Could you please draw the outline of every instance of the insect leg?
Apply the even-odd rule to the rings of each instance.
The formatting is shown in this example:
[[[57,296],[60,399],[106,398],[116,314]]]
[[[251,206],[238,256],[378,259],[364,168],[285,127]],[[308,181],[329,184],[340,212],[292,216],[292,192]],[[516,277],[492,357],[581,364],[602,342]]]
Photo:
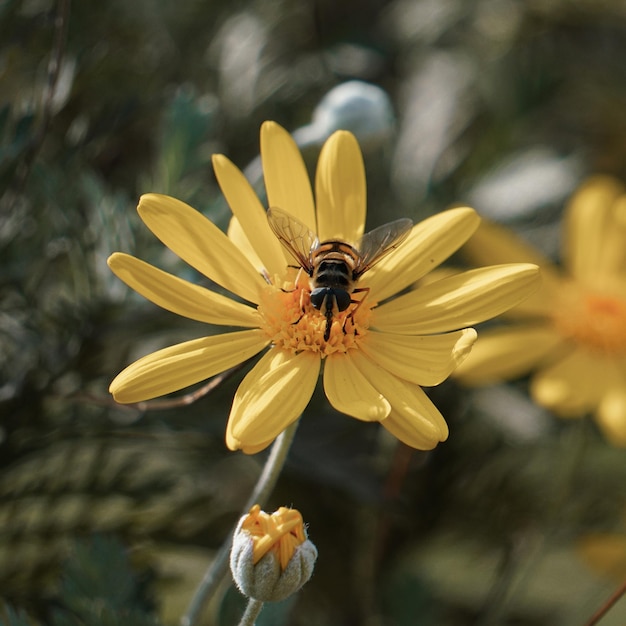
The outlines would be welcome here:
[[[351,299],[350,303],[356,305],[349,313],[345,318],[342,328],[344,334],[346,333],[345,326],[348,319],[351,319],[354,324],[354,316],[358,309],[369,295],[370,289],[369,287],[364,287],[362,288],[357,288],[352,291],[352,294],[360,293],[364,293],[360,300],[355,299]]]

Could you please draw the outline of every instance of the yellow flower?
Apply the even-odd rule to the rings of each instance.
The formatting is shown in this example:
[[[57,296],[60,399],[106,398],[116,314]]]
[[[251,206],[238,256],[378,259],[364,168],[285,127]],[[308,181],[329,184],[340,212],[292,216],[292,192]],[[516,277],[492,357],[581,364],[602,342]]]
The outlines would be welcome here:
[[[536,371],[531,382],[531,393],[536,402],[565,417],[578,417],[593,411],[608,440],[626,447],[626,196],[621,185],[611,178],[598,176],[590,179],[574,194],[566,210],[563,228],[562,269],[557,268],[540,254],[501,227],[484,223],[464,249],[475,263],[520,261],[536,263],[542,267],[542,288],[520,306],[508,311],[515,323],[482,333],[469,359],[457,370],[456,375],[467,384],[476,385],[502,381]]]
[[[467,354],[476,337],[475,331],[466,327],[489,318],[517,304],[536,287],[538,267],[524,263],[475,270],[393,297],[403,292],[460,247],[475,230],[480,220],[471,208],[458,208],[436,215],[413,227],[405,241],[358,280],[360,305],[352,304],[344,311],[334,313],[328,334],[326,315],[311,305],[309,280],[271,230],[263,206],[241,172],[225,157],[217,154],[213,161],[216,177],[234,215],[227,236],[201,214],[179,200],[153,194],[143,195],[137,208],[143,221],[162,242],[192,267],[245,302],[238,301],[177,278],[128,255],[116,252],[109,260],[109,267],[128,285],[157,305],[183,316],[211,324],[243,328],[174,345],[139,359],[116,377],[109,388],[117,402],[132,403],[174,392],[231,368],[264,351],[263,356],[243,380],[236,392],[226,430],[227,447],[253,454],[269,445],[307,407],[322,368],[325,393],[335,409],[364,421],[377,421],[401,440],[417,449],[430,449],[449,435],[445,421],[420,387],[440,384]],[[267,122],[261,128],[261,152],[269,206],[278,207],[300,220],[322,241],[332,238],[358,244],[365,225],[366,193],[364,166],[358,143],[352,134],[341,130],[330,137],[320,153],[315,182],[316,204],[301,154],[289,134],[275,123]]]
[[[258,563],[270,550],[274,551],[278,563],[284,572],[297,547],[306,541],[303,519],[298,510],[282,507],[270,515],[261,510],[259,505],[254,505],[250,510],[248,515],[243,518],[240,529],[249,534],[252,539],[253,549],[252,558],[253,564]]]

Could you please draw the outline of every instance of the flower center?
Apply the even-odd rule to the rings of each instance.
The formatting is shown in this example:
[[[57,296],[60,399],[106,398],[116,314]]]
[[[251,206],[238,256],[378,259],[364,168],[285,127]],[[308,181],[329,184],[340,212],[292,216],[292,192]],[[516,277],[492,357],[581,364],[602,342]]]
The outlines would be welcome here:
[[[626,300],[616,296],[596,293],[584,293],[576,296],[572,294],[564,299],[554,316],[554,322],[562,334],[584,345],[593,351],[614,354],[626,354]]]
[[[355,302],[350,304],[346,310],[338,311],[336,306],[329,317],[325,313],[325,307],[328,303],[329,296],[321,311],[311,304],[311,289],[308,278],[303,272],[299,272],[298,276],[282,290],[270,285],[266,289],[258,309],[263,321],[261,326],[272,339],[275,346],[296,353],[307,350],[319,353],[323,357],[338,352],[344,352],[356,348],[367,332],[373,303],[368,302],[367,291],[352,295]]]

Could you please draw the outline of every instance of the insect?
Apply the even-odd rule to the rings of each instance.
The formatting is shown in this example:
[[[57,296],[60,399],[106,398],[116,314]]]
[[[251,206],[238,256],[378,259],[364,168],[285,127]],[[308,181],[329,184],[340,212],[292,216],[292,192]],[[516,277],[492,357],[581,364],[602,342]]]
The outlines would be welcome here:
[[[298,262],[300,266],[309,276],[311,289],[310,298],[313,307],[322,312],[326,319],[324,340],[329,340],[333,316],[348,309],[351,304],[356,304],[353,314],[367,296],[368,288],[357,288],[356,284],[360,277],[387,254],[400,245],[408,235],[412,227],[412,221],[406,218],[400,219],[379,227],[365,234],[356,247],[344,241],[333,239],[321,242],[315,234],[304,224],[289,214],[277,208],[270,208],[267,213],[269,225],[282,244]],[[362,300],[353,300],[352,293],[366,292]]]

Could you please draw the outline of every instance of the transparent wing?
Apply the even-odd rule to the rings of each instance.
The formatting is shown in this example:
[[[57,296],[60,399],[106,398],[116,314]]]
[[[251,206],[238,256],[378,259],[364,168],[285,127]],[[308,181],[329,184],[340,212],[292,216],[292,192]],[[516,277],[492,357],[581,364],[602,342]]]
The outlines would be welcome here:
[[[387,254],[399,246],[405,239],[408,235],[413,225],[412,221],[407,218],[402,218],[381,226],[365,234],[362,238],[358,246],[360,260],[355,270],[355,275],[358,276],[364,273]]]
[[[311,258],[311,251],[317,247],[319,242],[317,236],[304,224],[286,212],[277,208],[273,207],[268,209],[267,214],[267,219],[272,230],[282,244],[308,273],[312,272]]]

